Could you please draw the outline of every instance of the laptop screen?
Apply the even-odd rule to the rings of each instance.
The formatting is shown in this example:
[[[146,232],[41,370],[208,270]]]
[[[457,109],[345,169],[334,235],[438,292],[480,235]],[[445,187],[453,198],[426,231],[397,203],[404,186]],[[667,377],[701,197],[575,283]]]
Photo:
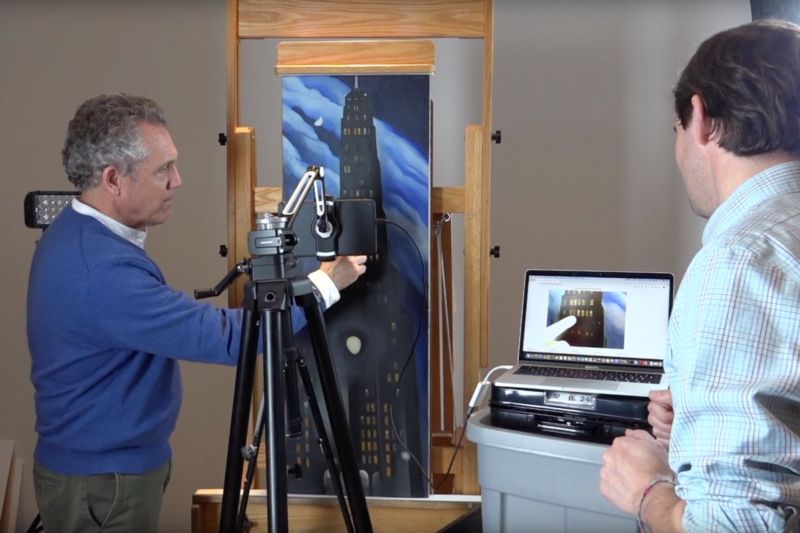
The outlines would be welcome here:
[[[666,351],[667,327],[672,302],[673,278],[669,273],[629,273],[550,271],[528,270],[526,274],[520,342],[520,361],[552,361],[562,363],[585,363],[636,366],[661,366]]]

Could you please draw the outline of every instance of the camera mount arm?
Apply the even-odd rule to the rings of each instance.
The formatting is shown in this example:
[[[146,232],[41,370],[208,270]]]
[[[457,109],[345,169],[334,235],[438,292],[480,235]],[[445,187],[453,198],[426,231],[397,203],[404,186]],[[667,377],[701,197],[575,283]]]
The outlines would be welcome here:
[[[334,214],[334,200],[326,195],[324,181],[324,167],[313,165],[307,169],[279,214],[287,219],[285,227],[291,231],[295,219],[312,186],[314,190],[314,199],[316,220],[314,224],[314,238],[317,243],[317,259],[321,261],[330,261],[336,258],[335,247],[332,237],[338,227]]]
[[[324,199],[325,195],[324,182],[324,168],[316,165],[311,165],[301,178],[280,213],[281,216],[287,217],[287,227],[291,228],[297,213],[312,187],[314,188],[316,214],[318,218],[325,216]]]

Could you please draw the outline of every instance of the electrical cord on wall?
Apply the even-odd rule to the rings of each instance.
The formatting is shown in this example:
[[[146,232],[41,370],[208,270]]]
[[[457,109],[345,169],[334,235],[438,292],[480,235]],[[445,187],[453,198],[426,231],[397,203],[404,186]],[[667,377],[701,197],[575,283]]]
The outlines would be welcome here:
[[[501,365],[494,368],[488,372],[486,378],[478,383],[469,402],[462,430],[457,442],[449,464],[444,476],[436,486],[432,488],[435,493],[450,473],[456,457],[461,447],[466,430],[467,422],[477,407],[481,402],[483,398],[486,386],[491,384],[490,377],[496,370],[508,370],[513,367],[510,365]]]
[[[442,352],[446,347],[447,359],[449,366],[450,382],[455,384],[455,378],[454,371],[452,330],[450,320],[450,309],[448,296],[448,292],[447,276],[445,270],[445,260],[443,239],[442,236],[444,225],[450,223],[452,218],[450,212],[446,212],[441,214],[439,221],[434,223],[433,232],[436,238],[436,246],[438,253],[439,277],[438,292],[440,297],[441,313],[444,324],[444,341],[442,347]],[[444,409],[441,409],[440,429],[444,429]],[[452,398],[449,398],[455,406],[456,400],[455,388],[451,387]],[[440,371],[440,386],[444,389],[443,375],[444,371]],[[445,368],[443,359],[440,363],[440,368]],[[442,359],[440,352],[440,359]]]
[[[422,332],[423,326],[424,314],[420,314],[417,330],[415,337],[397,380],[396,386],[393,392],[389,405],[389,416],[393,435],[395,439],[409,456],[422,474],[428,483],[432,488],[432,482],[425,469],[419,460],[409,448],[399,433],[396,426],[393,415],[393,409],[403,378],[410,363],[413,359],[416,347]],[[406,235],[417,253],[420,262],[421,274],[423,285],[423,294],[427,294],[427,280],[425,274],[425,263],[421,252],[414,239],[408,231],[400,225],[387,219],[378,219],[377,222],[398,228]]]

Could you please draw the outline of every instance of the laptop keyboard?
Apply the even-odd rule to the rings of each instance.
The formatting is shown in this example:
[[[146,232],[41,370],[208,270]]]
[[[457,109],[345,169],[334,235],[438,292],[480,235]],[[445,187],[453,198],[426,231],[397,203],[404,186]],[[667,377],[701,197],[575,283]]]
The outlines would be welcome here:
[[[661,378],[661,374],[656,373],[611,371],[556,367],[536,366],[521,366],[514,374],[519,374],[539,376],[571,378],[595,380],[655,384],[660,382]]]

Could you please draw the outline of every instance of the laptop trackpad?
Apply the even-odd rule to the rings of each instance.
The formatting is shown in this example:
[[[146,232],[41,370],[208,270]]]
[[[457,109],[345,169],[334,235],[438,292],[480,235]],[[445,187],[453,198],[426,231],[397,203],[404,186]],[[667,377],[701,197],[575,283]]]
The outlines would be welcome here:
[[[574,389],[580,380],[558,378],[552,377],[543,379],[542,386],[559,387],[569,390],[570,389]],[[592,381],[580,387],[584,389],[587,388],[611,391],[618,389],[618,383],[605,381]]]

